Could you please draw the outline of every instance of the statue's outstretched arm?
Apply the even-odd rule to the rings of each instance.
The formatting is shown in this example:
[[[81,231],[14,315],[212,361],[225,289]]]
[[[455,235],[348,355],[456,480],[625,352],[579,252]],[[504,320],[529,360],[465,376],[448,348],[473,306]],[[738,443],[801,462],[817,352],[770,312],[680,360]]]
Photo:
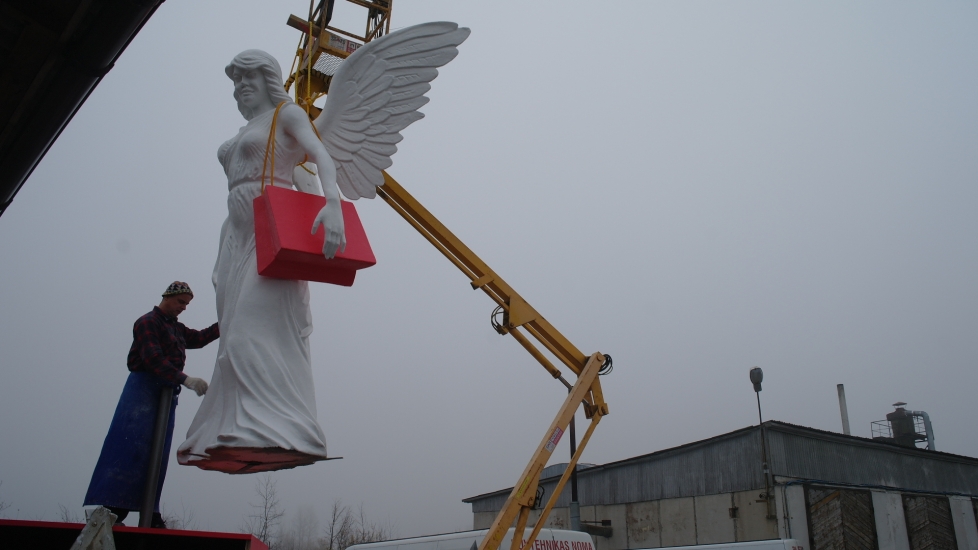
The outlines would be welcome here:
[[[316,233],[321,224],[326,233],[323,249],[323,253],[326,258],[333,258],[337,251],[344,251],[346,244],[345,232],[340,201],[340,195],[336,182],[336,168],[330,155],[315,133],[304,110],[293,104],[284,107],[280,113],[279,123],[286,134],[297,140],[301,148],[310,160],[316,164],[322,191],[327,200],[326,204],[316,217],[311,228],[312,233]]]

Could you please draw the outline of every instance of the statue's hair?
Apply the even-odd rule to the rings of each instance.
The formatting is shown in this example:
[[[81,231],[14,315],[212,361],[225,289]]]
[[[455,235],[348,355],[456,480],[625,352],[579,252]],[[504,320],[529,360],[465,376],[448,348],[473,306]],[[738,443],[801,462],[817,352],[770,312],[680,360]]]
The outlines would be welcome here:
[[[240,53],[225,67],[225,72],[229,78],[233,78],[233,72],[235,68],[242,70],[259,70],[265,79],[268,95],[273,105],[277,105],[283,101],[292,102],[291,98],[285,90],[281,72],[281,67],[275,58],[262,50],[250,49]],[[233,95],[237,101],[238,109],[246,120],[251,120],[257,113],[242,104],[236,90]]]

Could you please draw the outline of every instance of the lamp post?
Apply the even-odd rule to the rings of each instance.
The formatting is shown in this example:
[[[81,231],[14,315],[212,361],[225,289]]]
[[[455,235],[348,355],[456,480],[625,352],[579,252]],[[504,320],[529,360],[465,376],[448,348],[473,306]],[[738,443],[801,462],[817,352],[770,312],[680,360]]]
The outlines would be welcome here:
[[[760,402],[759,394],[762,389],[763,373],[762,368],[755,367],[750,370],[749,375],[757,400],[760,433],[761,437],[762,468],[765,486],[765,491],[763,498],[767,505],[767,519],[776,519],[776,514],[772,511],[773,495],[771,494],[772,482],[772,476],[769,467],[767,453],[767,447]]]
[[[763,373],[762,369],[758,367],[755,367],[750,370],[749,375],[752,384],[757,397],[758,412],[759,418],[759,424],[763,423],[761,412],[761,407],[759,399],[759,394],[762,389]]]
[[[580,512],[578,497],[577,465],[575,463],[571,475],[571,501],[569,507],[570,530],[581,531]],[[572,416],[569,424],[570,446],[570,455],[572,461],[577,449],[576,440],[575,417]]]

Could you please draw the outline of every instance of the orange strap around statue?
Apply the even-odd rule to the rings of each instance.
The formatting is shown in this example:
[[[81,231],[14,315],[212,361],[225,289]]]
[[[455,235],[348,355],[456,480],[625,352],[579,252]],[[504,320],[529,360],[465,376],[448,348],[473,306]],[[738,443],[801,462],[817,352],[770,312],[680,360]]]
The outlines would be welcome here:
[[[272,121],[268,140],[266,144],[266,149],[263,163],[263,167],[261,183],[261,192],[264,192],[265,184],[265,177],[270,151],[271,153],[271,166],[270,185],[274,185],[275,154],[274,154],[276,129],[277,125],[277,118],[280,110],[288,101],[283,101],[278,104],[275,110]]]
[[[274,153],[275,147],[275,135],[277,127],[277,118],[280,110],[288,101],[282,101],[277,106],[274,112],[264,158],[261,185],[261,192],[264,192],[265,184],[265,176],[269,158],[269,154],[271,154],[271,172],[269,180],[269,185],[274,185],[274,175],[275,157]],[[308,155],[304,155],[303,161],[298,164],[307,172],[312,175],[318,175],[309,169],[304,165],[308,160]],[[321,139],[319,135],[318,130],[310,119],[310,123],[317,138]]]

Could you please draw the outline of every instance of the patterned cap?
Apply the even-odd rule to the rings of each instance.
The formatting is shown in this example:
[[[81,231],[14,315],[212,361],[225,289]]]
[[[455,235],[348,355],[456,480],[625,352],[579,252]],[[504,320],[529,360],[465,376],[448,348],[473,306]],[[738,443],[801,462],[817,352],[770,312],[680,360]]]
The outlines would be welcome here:
[[[162,295],[164,297],[175,295],[184,294],[189,294],[192,296],[194,295],[189,286],[186,282],[175,281],[170,284],[166,290]]]

